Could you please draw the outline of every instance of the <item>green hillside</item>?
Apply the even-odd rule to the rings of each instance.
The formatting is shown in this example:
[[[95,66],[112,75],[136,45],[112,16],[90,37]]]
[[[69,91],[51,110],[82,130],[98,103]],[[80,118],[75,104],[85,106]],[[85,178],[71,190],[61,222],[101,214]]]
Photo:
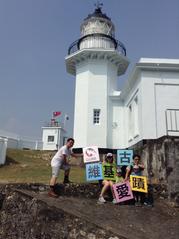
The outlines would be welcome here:
[[[54,154],[54,152],[48,151],[25,150],[10,149],[8,149],[7,152],[6,162],[4,166],[0,166],[0,183],[41,183],[48,184],[51,176],[51,172],[50,161],[52,157]],[[85,182],[85,175],[84,168],[83,168],[79,166],[71,166],[70,180],[74,182],[79,183]],[[61,169],[60,174],[60,176],[58,180],[58,182],[62,181],[64,172]]]

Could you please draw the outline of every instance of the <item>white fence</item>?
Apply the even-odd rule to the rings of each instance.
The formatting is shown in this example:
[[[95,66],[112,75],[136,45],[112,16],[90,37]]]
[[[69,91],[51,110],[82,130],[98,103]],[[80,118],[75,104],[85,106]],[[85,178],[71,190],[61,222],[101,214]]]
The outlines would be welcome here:
[[[25,138],[21,138],[17,135],[3,130],[0,130],[0,165],[2,165],[5,163],[6,157],[6,152],[7,148],[22,149],[40,150],[44,149],[43,148],[43,142],[40,140],[33,140]]]
[[[7,148],[24,149],[41,150],[43,147],[43,142],[40,140],[34,140],[26,138],[21,137],[18,135],[2,130],[0,130],[0,137],[7,140]]]
[[[43,142],[41,141],[36,140],[20,139],[18,143],[18,148],[22,149],[27,148],[27,149],[42,150],[43,148]]]

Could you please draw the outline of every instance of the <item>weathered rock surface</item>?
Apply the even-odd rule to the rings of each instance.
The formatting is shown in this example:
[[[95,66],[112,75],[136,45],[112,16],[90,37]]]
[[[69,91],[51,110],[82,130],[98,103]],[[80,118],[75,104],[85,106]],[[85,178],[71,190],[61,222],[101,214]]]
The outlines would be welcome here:
[[[156,239],[162,238],[173,239],[178,239],[179,231],[179,209],[170,207],[166,200],[158,198],[155,201],[154,207],[136,207],[132,205],[113,205],[110,201],[102,205],[97,204],[97,194],[99,190],[97,185],[77,185],[77,187],[74,185],[64,187],[63,195],[56,199],[51,198],[47,196],[46,185],[9,185],[1,187],[0,231],[0,238],[13,239],[62,239],[82,238],[93,239]],[[91,194],[83,193],[86,189],[91,190]],[[70,193],[69,188],[76,189]]]
[[[132,147],[135,153],[139,153],[145,165],[144,175],[148,176],[148,179],[150,182],[159,184],[166,185],[167,188],[165,196],[169,197],[171,201],[172,199],[179,207],[179,137],[173,136],[164,136],[157,139],[151,140],[153,139],[145,140],[141,141]]]

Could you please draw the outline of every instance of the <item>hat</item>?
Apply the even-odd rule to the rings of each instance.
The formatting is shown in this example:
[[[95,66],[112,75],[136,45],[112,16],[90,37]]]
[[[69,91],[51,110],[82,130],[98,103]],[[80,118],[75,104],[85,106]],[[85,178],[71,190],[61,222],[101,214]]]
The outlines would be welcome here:
[[[111,153],[107,153],[106,157],[108,158],[109,157],[113,157],[113,154]]]

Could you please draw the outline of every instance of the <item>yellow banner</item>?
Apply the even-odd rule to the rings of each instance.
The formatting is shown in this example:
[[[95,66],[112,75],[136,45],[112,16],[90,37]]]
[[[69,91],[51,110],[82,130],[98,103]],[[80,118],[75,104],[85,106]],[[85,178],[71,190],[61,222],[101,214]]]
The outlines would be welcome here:
[[[130,183],[132,191],[136,191],[143,192],[147,193],[148,192],[147,181],[147,177],[143,176],[140,176],[130,175]]]

